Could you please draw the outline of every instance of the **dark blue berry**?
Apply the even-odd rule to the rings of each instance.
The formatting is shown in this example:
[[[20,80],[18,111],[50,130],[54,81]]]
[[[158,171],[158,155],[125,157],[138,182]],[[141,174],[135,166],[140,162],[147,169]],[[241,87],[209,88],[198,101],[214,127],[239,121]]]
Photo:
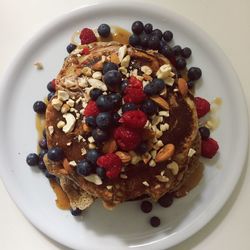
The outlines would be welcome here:
[[[142,211],[145,213],[148,213],[152,211],[153,206],[151,202],[149,201],[142,201],[141,206],[140,206]]]
[[[145,23],[144,29],[145,33],[150,34],[152,32],[153,28],[152,24],[148,23],[146,25]]]
[[[96,162],[98,158],[100,155],[99,151],[96,149],[91,149],[87,151],[86,158],[90,163],[95,164],[96,164]]]
[[[195,83],[194,81],[188,81],[187,84],[189,89],[192,89],[194,87]]]
[[[80,216],[82,214],[82,210],[78,209],[80,208],[76,208],[74,209],[70,209],[71,214],[74,216]]]
[[[186,65],[186,60],[182,57],[178,57],[176,60],[176,69],[181,70],[185,69]]]
[[[153,79],[152,83],[157,86],[158,91],[160,92],[165,88],[165,84],[163,80],[162,79],[158,79],[156,78],[154,79]]]
[[[41,149],[47,149],[47,142],[46,138],[42,138],[39,142],[39,145]]]
[[[172,194],[170,193],[168,193],[164,195],[158,200],[158,202],[162,207],[168,207],[172,205],[174,199]]]
[[[55,90],[54,85],[51,80],[47,85],[47,88],[49,92],[54,92]]]
[[[44,114],[46,110],[46,106],[47,107],[45,103],[41,101],[36,101],[33,106],[33,110],[37,113],[40,114]]]
[[[103,130],[99,129],[101,128],[97,128],[92,130],[92,135],[96,142],[100,143],[103,142],[108,139],[109,136],[107,132]]]
[[[204,127],[200,127],[199,130],[200,134],[202,139],[205,140],[209,138],[210,136],[210,131],[207,127],[203,126]]]
[[[59,161],[63,160],[64,156],[64,152],[63,152],[62,148],[58,147],[54,147],[49,149],[47,154],[49,159],[49,160],[54,161]]]
[[[172,49],[173,51],[175,56],[180,56],[182,52],[182,50],[181,46],[177,45],[175,45]]]
[[[105,179],[106,175],[106,172],[104,168],[98,167],[96,169],[96,173],[101,179]]]
[[[136,152],[140,153],[138,154],[143,154],[147,152],[148,150],[148,145],[146,143],[142,143],[136,148]]]
[[[135,47],[135,46],[140,45],[140,37],[138,35],[134,34],[132,34],[129,38],[129,44]]]
[[[110,33],[110,26],[106,24],[101,24],[98,28],[97,30],[99,35],[102,37],[108,37]]]
[[[99,88],[95,88],[90,91],[90,96],[92,100],[95,100],[102,94],[102,90],[98,89]]]
[[[43,160],[39,160],[38,166],[40,170],[44,172],[46,170],[46,166]]]
[[[160,41],[162,38],[162,31],[158,29],[154,29],[151,34],[158,37]]]
[[[85,120],[87,125],[93,128],[97,127],[96,126],[96,118],[93,116],[88,116],[88,118],[87,116]]]
[[[125,90],[128,85],[128,83],[127,79],[126,79],[122,81],[121,86],[121,93],[124,93]]]
[[[136,110],[137,109],[137,105],[134,103],[125,103],[124,105],[123,103],[122,110],[123,113],[131,110]]]
[[[55,92],[49,92],[49,94],[47,96],[47,100],[50,101],[55,94]]]
[[[163,34],[163,38],[166,42],[170,42],[173,38],[173,33],[172,32],[168,30],[169,31],[165,31]]]
[[[151,99],[147,99],[142,103],[141,108],[141,110],[145,113],[150,116],[154,115],[158,110],[157,106]]]
[[[156,35],[152,35],[149,39],[148,43],[148,47],[149,49],[158,50],[160,47],[160,40],[158,36]]]
[[[150,218],[150,223],[152,227],[158,227],[160,224],[160,219],[158,217],[154,216]]]
[[[111,126],[112,122],[112,118],[110,113],[108,112],[102,112],[98,114],[96,118],[96,124],[98,128],[105,130],[109,128]]]
[[[191,80],[195,81],[199,79],[202,75],[202,72],[200,68],[196,67],[191,67],[188,71],[188,76],[189,80]]]
[[[113,125],[118,125],[119,123],[119,119],[121,118],[119,114],[116,112],[112,115],[112,121]]]
[[[122,78],[122,77],[119,71],[115,70],[110,70],[112,71],[108,71],[104,76],[104,81],[108,87],[112,87],[111,88],[115,86],[119,86],[121,84]]]
[[[39,153],[39,159],[42,160],[43,160],[44,155],[49,151],[46,149],[42,149]]]
[[[181,55],[185,58],[189,58],[191,56],[192,52],[190,48],[186,47],[182,49]]]
[[[137,35],[142,33],[144,28],[143,23],[140,21],[135,21],[132,25],[132,29],[133,33],[137,34]]]
[[[109,96],[112,102],[114,107],[117,108],[121,106],[122,102],[122,98],[121,94],[117,93],[111,93]]]
[[[77,164],[76,169],[76,170],[79,175],[86,176],[90,175],[93,169],[92,165],[86,160],[82,160]]]
[[[109,71],[114,70],[118,70],[118,68],[117,64],[110,62],[108,62],[104,64],[103,69],[103,74],[105,74]]]
[[[167,45],[166,45],[162,47],[160,53],[161,51],[161,55],[162,54],[166,57],[170,59],[171,58],[174,56],[174,53],[171,47]]]
[[[141,34],[143,35],[140,35],[140,45],[145,48],[149,47],[148,46],[149,39],[149,35],[145,34]]]
[[[165,84],[163,80],[159,79],[153,79],[153,81],[145,86],[144,88],[144,92],[149,95],[154,95],[158,94],[165,88]]]
[[[49,179],[51,180],[55,180],[56,178],[56,176],[50,173],[49,172],[47,169],[44,171],[45,176]]]
[[[113,104],[112,99],[108,96],[110,95],[102,95],[98,97],[96,101],[96,103],[98,107],[101,111],[108,111],[112,110],[113,106]]]
[[[26,158],[26,163],[30,166],[37,166],[39,162],[39,156],[35,153],[30,153]]]
[[[74,44],[69,44],[66,49],[68,53],[70,53],[75,50],[77,46]]]

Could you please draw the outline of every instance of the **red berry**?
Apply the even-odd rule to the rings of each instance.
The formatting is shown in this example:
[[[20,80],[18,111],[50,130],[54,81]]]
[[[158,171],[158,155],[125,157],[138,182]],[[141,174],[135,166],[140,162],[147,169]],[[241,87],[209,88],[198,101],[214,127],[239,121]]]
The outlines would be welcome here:
[[[207,158],[212,158],[217,152],[219,148],[218,142],[211,138],[206,139],[208,140],[202,140],[201,145],[201,155]]]
[[[107,153],[107,154],[100,156],[97,161],[97,165],[100,167],[104,168],[106,171],[106,176],[111,179],[117,178],[119,175],[121,171],[122,165],[121,159],[115,154],[113,153]]]
[[[81,50],[81,55],[87,55],[91,52],[90,51],[88,47],[84,47],[82,51]]]
[[[210,110],[210,103],[206,100],[202,98],[198,97],[195,97],[195,104],[197,112],[198,118],[202,117],[207,114]]]
[[[84,108],[84,113],[82,113],[86,116],[97,116],[100,112],[99,108],[97,106],[95,101],[91,100],[90,100],[87,105],[85,109]]]
[[[54,79],[51,81],[53,89],[55,90],[56,88],[56,79]]]
[[[124,92],[125,92],[124,101],[124,102],[129,103],[127,102],[132,102],[137,104],[140,103],[145,100],[146,96],[142,89],[131,87],[127,87]]]
[[[127,151],[135,149],[140,143],[141,141],[141,136],[138,130],[123,126],[119,126],[121,127],[117,127],[114,132],[114,137],[117,143],[121,149]]]
[[[82,44],[88,44],[94,42],[98,41],[97,40],[97,39],[93,31],[94,30],[92,30],[88,28],[83,28],[80,34],[81,45]]]
[[[143,87],[142,81],[138,80],[135,76],[131,76],[129,79],[129,86],[131,86],[133,88],[137,88],[142,89]]]
[[[119,121],[120,122],[127,126],[131,128],[143,128],[145,125],[147,121],[147,117],[144,112],[143,112],[139,110],[132,110],[124,113]]]

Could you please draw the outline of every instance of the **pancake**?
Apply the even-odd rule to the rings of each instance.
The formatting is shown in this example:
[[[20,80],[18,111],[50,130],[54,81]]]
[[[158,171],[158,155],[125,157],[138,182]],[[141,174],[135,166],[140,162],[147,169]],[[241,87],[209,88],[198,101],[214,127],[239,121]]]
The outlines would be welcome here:
[[[102,199],[105,208],[112,208],[120,203],[146,195],[156,201],[166,193],[173,192],[179,196],[178,191],[196,169],[201,166],[199,161],[200,151],[200,137],[198,131],[198,121],[193,94],[188,91],[184,95],[178,87],[178,77],[175,69],[168,59],[156,51],[145,51],[115,42],[98,42],[88,45],[88,53],[82,53],[86,46],[80,46],[67,57],[55,81],[56,85],[56,94],[47,105],[46,116],[46,129],[48,148],[57,146],[63,149],[65,157],[63,162],[52,162],[46,158],[45,163],[49,172],[59,177],[62,186],[69,197],[72,208],[78,207],[83,210],[92,204],[96,198]],[[153,77],[161,77],[166,84],[166,90],[159,95],[151,98],[159,105],[160,112],[150,118],[152,123],[147,123],[142,132],[153,147],[149,152],[142,156],[138,155],[133,151],[125,152],[118,148],[126,156],[133,159],[123,164],[123,169],[119,177],[111,180],[107,178],[100,180],[97,175],[93,174],[88,178],[77,174],[75,165],[84,158],[89,146],[93,147],[94,141],[89,142],[90,130],[84,122],[83,111],[90,99],[89,93],[92,88],[99,88],[107,92],[107,86],[99,79],[93,78],[95,72],[101,72],[104,64],[107,60],[119,64],[119,71],[123,74],[123,78],[127,78],[133,75],[146,85]],[[175,146],[174,154],[162,162],[156,162],[154,158],[164,146],[171,144]],[[67,123],[66,115],[75,119],[73,128],[69,126],[64,131],[59,125],[62,121]],[[148,74],[142,71],[144,65],[151,69],[152,73]],[[107,142],[102,145],[97,145],[100,152],[104,149]],[[171,68],[171,72],[163,72],[166,67]]]

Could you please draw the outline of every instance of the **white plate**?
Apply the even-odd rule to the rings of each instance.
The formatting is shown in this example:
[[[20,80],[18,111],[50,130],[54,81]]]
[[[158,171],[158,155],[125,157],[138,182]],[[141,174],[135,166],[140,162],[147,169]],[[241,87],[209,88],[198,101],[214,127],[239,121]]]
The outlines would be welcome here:
[[[0,87],[0,157],[0,172],[6,187],[13,199],[27,218],[40,230],[53,239],[65,245],[75,249],[126,249],[130,248],[145,249],[165,249],[178,243],[189,237],[203,227],[218,212],[230,195],[238,180],[245,161],[248,143],[247,116],[244,99],[239,81],[234,71],[225,56],[210,38],[194,24],[182,17],[160,6],[137,2],[130,3],[126,1],[119,3],[114,1],[111,3],[104,3],[84,7],[64,15],[54,21],[37,34],[22,50],[15,58],[2,80]],[[58,72],[67,53],[65,49],[73,32],[85,26],[96,27],[101,23],[107,23],[121,26],[128,29],[134,20],[140,20],[151,23],[162,30],[169,29],[173,31],[175,44],[192,47],[193,55],[189,62],[189,66],[193,65],[202,67],[203,73],[203,79],[199,86],[197,94],[210,100],[218,96],[222,98],[223,104],[219,112],[220,126],[212,135],[220,143],[220,152],[214,160],[206,162],[205,174],[201,183],[187,197],[177,200],[168,210],[155,205],[152,213],[146,215],[141,213],[138,202],[132,202],[121,205],[112,212],[105,211],[99,202],[89,209],[80,220],[73,217],[67,212],[58,210],[54,202],[54,195],[46,179],[39,172],[28,167],[25,162],[26,155],[36,149],[37,135],[35,128],[35,116],[31,106],[38,99],[43,99],[47,93],[46,85]],[[147,221],[153,214],[160,217],[162,222],[160,227],[152,228]],[[45,68],[41,71],[34,70],[33,63],[41,60]]]

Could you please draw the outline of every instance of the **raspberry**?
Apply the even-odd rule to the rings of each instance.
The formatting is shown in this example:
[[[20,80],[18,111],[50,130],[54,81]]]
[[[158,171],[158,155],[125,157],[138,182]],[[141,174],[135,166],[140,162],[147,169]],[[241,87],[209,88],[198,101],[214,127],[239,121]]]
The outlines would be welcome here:
[[[106,171],[106,176],[111,179],[117,178],[119,175],[121,171],[122,165],[121,159],[115,154],[113,153],[108,153],[104,155],[99,157],[97,161],[97,165],[105,169]]]
[[[94,30],[92,30],[88,28],[83,28],[80,34],[81,45],[82,44],[88,44],[94,42],[98,41],[97,40],[97,39],[93,31]]]
[[[138,80],[135,76],[131,76],[129,79],[129,86],[131,86],[133,88],[137,88],[142,89],[143,87],[142,81]]]
[[[126,88],[124,92],[125,92],[124,101],[124,102],[129,103],[127,102],[132,102],[137,104],[140,103],[145,100],[146,96],[142,89],[131,87],[130,86]]]
[[[207,114],[210,110],[210,103],[206,100],[202,98],[198,97],[194,97],[196,98],[194,100],[197,112],[198,118],[202,117]]]
[[[54,79],[51,81],[53,89],[55,90],[56,88],[56,80]]]
[[[95,101],[91,100],[90,100],[87,105],[85,109],[84,108],[84,113],[82,113],[86,116],[97,116],[100,112],[99,108],[97,106]]]
[[[88,55],[90,52],[88,47],[84,47],[80,54],[83,55]]]
[[[114,132],[114,137],[117,143],[121,149],[127,151],[135,149],[140,144],[141,140],[141,136],[138,130],[130,128],[123,126],[119,126],[121,127],[117,127]]]
[[[147,121],[147,117],[144,112],[143,112],[139,110],[132,110],[124,113],[119,121],[120,122],[131,128],[143,128],[145,125]]]
[[[218,142],[211,138],[206,139],[208,140],[202,140],[201,145],[201,155],[207,158],[210,158],[211,159],[217,152],[219,148]]]

